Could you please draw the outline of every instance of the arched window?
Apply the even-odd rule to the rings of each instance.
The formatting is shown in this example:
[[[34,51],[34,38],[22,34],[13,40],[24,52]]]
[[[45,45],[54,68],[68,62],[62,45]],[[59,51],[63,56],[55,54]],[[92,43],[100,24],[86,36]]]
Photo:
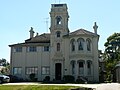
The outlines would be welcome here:
[[[90,75],[91,75],[92,63],[91,59],[90,61],[89,59],[87,62],[87,74]]]
[[[62,32],[58,31],[56,33],[57,38],[58,37],[60,37],[60,33]]]
[[[57,43],[57,51],[60,51],[60,43]]]
[[[56,24],[59,25],[60,25],[62,20],[61,16],[57,16],[56,19]]]
[[[75,51],[75,40],[73,38],[70,43],[71,43],[71,51]]]
[[[71,61],[72,71],[72,75],[76,74],[75,73],[75,61],[73,60]]]
[[[90,51],[91,51],[91,41],[92,40],[88,39],[86,41],[87,46],[87,50]]]
[[[78,50],[84,50],[84,39],[82,38],[80,38],[76,41],[78,41]]]
[[[79,60],[77,61],[79,69],[78,67],[79,76],[80,75],[84,75],[84,65],[85,61],[83,60]]]

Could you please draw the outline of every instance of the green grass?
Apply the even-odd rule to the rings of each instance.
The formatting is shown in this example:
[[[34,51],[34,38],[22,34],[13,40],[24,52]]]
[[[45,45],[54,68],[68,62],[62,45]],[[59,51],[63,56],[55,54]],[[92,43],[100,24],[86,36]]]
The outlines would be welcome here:
[[[79,87],[71,86],[55,86],[41,85],[1,85],[0,88],[0,90],[68,90],[77,88]]]

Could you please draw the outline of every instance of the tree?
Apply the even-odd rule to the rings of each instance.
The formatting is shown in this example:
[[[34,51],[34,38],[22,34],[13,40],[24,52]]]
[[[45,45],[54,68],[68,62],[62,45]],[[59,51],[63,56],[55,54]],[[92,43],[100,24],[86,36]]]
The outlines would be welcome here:
[[[0,66],[5,66],[9,65],[9,64],[6,59],[2,59],[4,58],[0,59]]]
[[[111,79],[112,81],[115,75],[114,74],[114,70],[116,65],[120,60],[120,33],[115,33],[113,34],[107,38],[107,42],[104,44],[105,48],[104,57],[105,62],[106,66],[105,64],[106,68],[107,76],[108,78],[106,79],[110,81]]]
[[[10,72],[10,65],[7,61],[7,60],[2,58],[1,60],[0,58],[0,66],[3,66],[1,69],[0,73],[5,74],[9,74]]]

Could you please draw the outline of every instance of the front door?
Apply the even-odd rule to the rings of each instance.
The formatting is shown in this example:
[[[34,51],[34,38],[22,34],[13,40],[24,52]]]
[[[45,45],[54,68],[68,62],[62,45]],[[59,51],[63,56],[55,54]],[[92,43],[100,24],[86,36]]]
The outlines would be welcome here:
[[[56,63],[55,66],[55,79],[57,80],[61,80],[61,69],[62,67],[61,63]]]

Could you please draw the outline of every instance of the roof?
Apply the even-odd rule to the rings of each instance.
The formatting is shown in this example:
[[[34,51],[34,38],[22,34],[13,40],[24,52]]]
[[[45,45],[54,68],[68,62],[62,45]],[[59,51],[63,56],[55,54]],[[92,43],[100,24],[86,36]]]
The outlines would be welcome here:
[[[50,34],[47,34],[45,33],[34,37],[30,39],[25,40],[25,43],[50,43]]]
[[[43,33],[45,34],[38,35],[34,36],[36,37],[30,38],[24,41],[26,42],[22,43],[21,43],[10,45],[8,46],[12,46],[23,45],[29,45],[29,43],[32,44],[33,42],[34,45],[38,45],[38,44],[41,45],[50,44],[50,33]],[[63,36],[64,37],[74,36],[81,35],[86,35],[93,36],[97,36],[99,35],[92,32],[88,31],[84,29],[79,29],[75,31]],[[36,43],[36,44],[35,44],[35,43]]]
[[[69,35],[87,35],[96,36],[98,35],[94,33],[86,30],[84,29],[79,29],[75,31],[70,33]]]
[[[50,41],[50,34],[49,34],[43,33],[45,34],[38,35],[32,38],[25,40],[25,42],[24,43],[20,43],[9,45],[10,47],[13,46],[17,46],[21,45],[19,46],[23,45],[21,46],[32,45],[49,45]]]

